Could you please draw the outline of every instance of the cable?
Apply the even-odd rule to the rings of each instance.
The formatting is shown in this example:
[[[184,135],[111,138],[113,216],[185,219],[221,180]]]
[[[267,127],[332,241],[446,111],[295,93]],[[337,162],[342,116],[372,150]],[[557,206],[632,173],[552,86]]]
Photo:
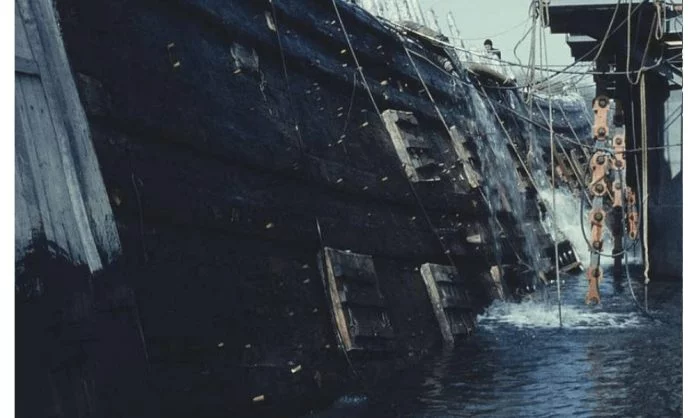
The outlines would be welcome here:
[[[565,113],[563,106],[560,106],[561,114],[564,119],[568,124],[573,134],[577,141],[581,141],[580,140]],[[583,179],[581,175],[577,170],[574,164],[571,164],[571,167],[579,182],[583,182]],[[589,203],[591,200],[589,196],[585,187],[582,187],[583,193]],[[562,146],[562,149],[567,158],[570,159]]]
[[[618,0],[612,16],[604,36],[597,52],[595,56],[592,61],[596,62],[600,55],[609,36],[610,30],[613,24],[617,14],[619,7],[621,3],[621,0]],[[632,2],[632,0],[627,1]]]
[[[449,133],[449,128],[433,97],[418,68],[417,65],[410,54],[412,51],[406,47],[405,42],[402,41],[402,45],[424,89],[435,109],[438,116],[446,131]],[[517,152],[511,139],[500,118],[497,114],[494,107],[491,102],[491,107],[507,137],[512,148]],[[515,248],[512,245],[511,247],[519,263],[531,270],[536,270],[524,261]],[[537,186],[533,183],[533,179],[520,157],[518,153],[517,155],[523,167],[528,174],[530,182],[538,192]],[[492,207],[484,193],[480,191],[482,198],[488,202],[488,205]],[[504,229],[499,220],[494,216],[495,220],[500,228]],[[450,135],[450,139],[454,142],[456,139]],[[456,83],[455,77],[450,74],[450,75]],[[485,96],[485,90],[482,89],[484,94]],[[432,64],[430,60],[427,61]],[[456,268],[454,264],[451,265]],[[486,97],[488,99],[487,94]]]
[[[462,41],[468,41],[483,40],[496,37],[510,32],[515,29],[521,26],[529,21],[529,18],[525,18],[525,19],[521,21],[513,26],[501,32],[494,34],[476,38],[462,38],[454,36],[447,37],[450,39]]]
[[[645,68],[645,60],[648,54],[651,40],[657,18],[655,15],[652,20],[645,46],[645,50],[641,59],[640,67],[637,74],[638,76],[635,82],[630,78],[630,71],[628,71],[630,67],[630,57],[631,47],[627,48],[626,65],[626,77],[629,82],[633,85],[637,85],[640,81],[641,76]],[[627,43],[630,42],[630,36],[631,20],[629,17],[627,25]],[[632,1],[629,1],[629,15],[631,10],[632,5]],[[636,45],[638,40],[638,36],[636,33]],[[658,62],[662,62],[662,56],[661,56]],[[642,10],[641,15],[642,17]]]
[[[641,74],[640,83],[641,119],[642,154],[642,180],[644,199],[642,207],[643,211],[643,243],[645,256],[644,263],[644,275],[645,279],[644,283],[645,295],[645,310],[648,311],[648,285],[650,281],[648,273],[650,267],[649,256],[648,233],[648,228],[649,224],[648,219],[648,200],[649,196],[648,191],[648,165],[647,142],[647,109],[645,83],[645,76]]]
[[[581,230],[586,243],[591,251],[597,254],[602,257],[612,258],[618,256],[622,255],[635,247],[640,240],[633,240],[633,242],[629,248],[626,248],[620,252],[615,254],[609,254],[593,249],[591,244],[588,238],[585,230],[584,219],[583,214],[584,216],[584,200],[581,200],[580,211],[580,216]]]
[[[533,179],[533,177],[531,174],[514,144],[514,142],[511,137],[504,125],[501,119],[488,95],[485,91],[485,88],[481,88],[484,96],[490,105],[495,116],[502,129],[506,136],[511,147],[514,151],[519,161],[530,180],[530,183],[534,188],[538,195],[539,194],[539,190]]]
[[[530,27],[523,35],[521,39],[516,43],[514,48],[513,49],[513,55],[518,61],[519,65],[523,65],[520,59],[517,55],[517,49],[519,46],[527,37],[534,29],[534,22]]]
[[[367,93],[377,114],[378,117],[383,121],[381,112],[372,94],[361,66],[357,58],[337,5],[336,0],[331,0],[347,44],[359,73],[361,77]],[[456,265],[449,251],[437,232],[435,226],[430,218],[422,201],[411,181],[402,170],[401,172],[404,176],[419,207],[423,215],[431,230],[436,237],[438,242],[451,265],[456,269]]]
[[[544,129],[548,132],[547,126],[541,124],[531,119],[525,115],[509,107],[499,103],[494,105],[491,101],[491,105],[500,107],[539,128]],[[452,74],[446,71],[439,65],[434,62],[423,55],[413,50],[407,49],[410,53],[417,56],[433,66],[435,68],[449,76],[455,78]],[[575,141],[560,134],[553,133],[556,138],[583,148],[593,149],[590,145]],[[495,89],[495,87],[488,85],[484,86],[479,82],[480,89]],[[466,83],[462,78],[456,78],[456,81],[464,83],[473,86],[473,83]],[[466,132],[469,134],[474,135],[472,132]],[[542,117],[545,117],[542,111]]]
[[[562,305],[560,284],[559,265],[558,240],[558,231],[556,205],[555,162],[555,144],[553,132],[553,116],[551,102],[551,96],[549,93],[548,100],[549,122],[549,139],[551,158],[551,162],[552,184],[551,182],[552,191],[553,231],[554,231],[553,235],[555,258],[555,268],[558,305],[559,327],[563,327],[562,320]],[[545,37],[542,30],[542,42],[544,47],[542,51],[546,53],[546,61],[548,64],[548,53],[545,41]]]
[[[451,48],[491,59],[491,57],[478,54],[443,41],[423,34],[404,26],[387,20],[381,19],[384,26],[389,26],[417,34],[419,36],[428,39],[433,42],[447,46]],[[538,83],[542,83],[561,74],[565,73],[567,69],[571,68],[581,62],[600,46],[596,45],[581,57],[572,63],[566,66],[560,71],[552,70],[548,70],[555,73]],[[610,36],[620,29],[632,16],[639,7],[628,14],[628,15],[615,29],[610,32]],[[499,59],[495,60],[509,65],[526,67],[511,62]],[[661,65],[661,57],[658,62],[652,66],[644,68],[643,70],[648,70]],[[621,73],[598,72],[586,73],[599,75],[604,74],[619,74]],[[513,87],[516,89],[526,88],[532,86],[528,84],[529,85]]]
[[[548,131],[547,127],[529,118],[525,115],[507,106],[501,104],[493,105],[494,106],[498,106],[518,116],[522,119],[535,126]],[[408,49],[409,52],[417,56],[433,66],[436,69],[442,72],[448,76],[455,78],[452,74],[446,71],[439,65],[434,62],[423,55],[413,50]],[[556,138],[584,148],[593,149],[590,145],[579,142],[576,142],[560,134],[555,134]],[[487,85],[483,86],[478,79],[480,89],[490,89],[488,88],[497,89],[493,86]],[[473,83],[465,83],[465,80],[458,78],[457,81],[473,86]],[[541,111],[542,118],[545,117]],[[590,123],[589,118],[587,123]],[[579,139],[576,134],[576,138]]]
[[[655,39],[659,41],[663,38],[664,32],[664,28],[662,4],[658,0],[654,3],[656,10],[656,18],[658,22],[657,26],[655,30]],[[666,15],[665,18],[666,20]]]
[[[684,144],[680,143],[678,144],[672,144],[663,146],[653,147],[629,149],[624,151],[625,153],[634,152],[641,152],[644,150],[651,151],[662,150],[667,149],[673,147],[680,147]]]
[[[414,68],[421,83],[436,111],[441,122],[448,133],[450,132],[449,128],[432,95],[427,85],[424,81],[416,64],[410,54],[410,51],[402,41],[402,45],[411,63]],[[535,270],[531,266],[524,262],[520,255],[512,245],[511,247],[519,263],[525,266],[531,270]],[[501,229],[504,229],[497,218],[496,216],[495,219]],[[453,143],[456,139],[450,134],[450,138]],[[482,197],[488,201],[487,197],[480,191]],[[457,268],[452,259],[450,258],[453,267]],[[530,183],[532,180],[530,175],[530,177]]]
[[[284,77],[286,85],[286,90],[290,101],[292,102],[292,93],[290,90],[290,85],[285,55],[280,33],[280,24],[277,18],[276,10],[274,5],[273,0],[269,0],[271,7],[274,23],[276,27],[275,31],[279,46]],[[299,117],[297,113],[295,113],[294,127],[297,134],[298,147],[302,155],[304,156],[305,152],[303,140],[301,132],[299,128]]]

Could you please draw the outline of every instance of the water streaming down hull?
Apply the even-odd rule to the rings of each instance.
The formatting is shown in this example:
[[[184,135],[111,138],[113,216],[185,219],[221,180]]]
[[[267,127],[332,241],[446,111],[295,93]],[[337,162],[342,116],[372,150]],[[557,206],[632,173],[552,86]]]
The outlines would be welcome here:
[[[490,181],[486,182],[484,186],[488,201],[493,213],[505,213],[511,215],[514,220],[514,225],[520,235],[524,236],[522,248],[523,254],[523,262],[527,262],[536,273],[541,271],[539,251],[540,246],[535,234],[523,234],[522,227],[530,221],[526,215],[528,211],[529,203],[526,196],[520,186],[517,173],[513,168],[516,164],[509,149],[507,135],[494,114],[494,110],[484,100],[480,95],[472,91],[471,98],[477,121],[482,143],[479,147],[479,157],[481,158],[483,171],[491,176]]]
[[[524,265],[528,277],[525,281],[533,288],[536,286],[539,273],[549,268],[542,263],[539,249],[542,247],[536,234],[523,234],[523,228],[534,220],[529,218],[529,207],[535,207],[537,202],[531,202],[521,186],[519,175],[512,169],[516,164],[511,152],[507,134],[497,119],[491,106],[471,84],[463,84],[468,91],[469,103],[460,106],[464,113],[468,113],[477,121],[476,132],[479,136],[477,146],[482,172],[493,173],[483,184],[486,203],[494,216],[489,219],[489,229],[499,232],[494,234],[493,249],[497,265],[503,264],[501,234],[505,233],[504,221],[500,216],[512,218],[512,234],[522,237],[522,245],[515,251],[519,263]],[[508,80],[515,80],[511,68],[483,51],[471,51],[452,50],[448,51],[468,68],[473,64],[489,68],[502,75]],[[395,22],[403,20],[406,6],[413,8],[417,1],[402,4],[398,1],[361,1],[359,5],[374,14]],[[519,91],[508,91],[510,105],[525,107]],[[421,23],[425,23],[441,32],[434,15],[427,23],[414,15],[414,19]],[[449,16],[450,33],[454,36],[459,35],[454,20]],[[533,141],[529,138],[537,131],[526,128],[523,134],[529,143]],[[466,132],[467,123],[459,121],[454,125]]]

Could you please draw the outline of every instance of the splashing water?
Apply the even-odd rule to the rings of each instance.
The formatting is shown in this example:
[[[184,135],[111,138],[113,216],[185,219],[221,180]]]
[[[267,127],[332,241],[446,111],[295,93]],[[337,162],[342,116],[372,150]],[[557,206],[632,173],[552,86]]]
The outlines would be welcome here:
[[[482,172],[494,174],[489,181],[485,182],[483,186],[493,213],[501,211],[509,212],[513,218],[518,229],[526,224],[526,197],[519,187],[516,170],[512,169],[516,165],[508,148],[508,139],[494,116],[493,111],[479,94],[472,88],[470,94],[474,116],[479,128],[486,137],[485,145],[479,148],[479,155],[482,165]],[[535,234],[523,234],[523,244],[522,249],[525,260],[537,271],[541,271],[539,250],[540,245]]]
[[[539,303],[535,301],[529,300],[519,303],[509,303],[498,301],[491,305],[486,312],[478,317],[479,326],[490,330],[501,324],[509,325],[519,328],[559,328],[558,313],[556,307]],[[567,328],[580,329],[603,328],[623,328],[636,327],[642,325],[645,319],[636,312],[622,313],[599,311],[594,311],[582,306],[571,306],[565,305],[563,311],[563,326]]]
[[[586,208],[581,218],[580,214],[581,206],[580,198],[573,196],[566,188],[558,188],[555,193],[555,215],[553,212],[553,192],[550,187],[547,188],[540,188],[539,193],[541,198],[547,206],[550,215],[546,220],[546,227],[550,234],[560,242],[564,237],[570,241],[576,252],[578,259],[587,267],[590,261],[590,253],[588,245],[582,232],[580,222],[584,222],[587,218],[588,211]],[[554,230],[551,217],[555,217],[557,226],[561,234],[557,238]]]

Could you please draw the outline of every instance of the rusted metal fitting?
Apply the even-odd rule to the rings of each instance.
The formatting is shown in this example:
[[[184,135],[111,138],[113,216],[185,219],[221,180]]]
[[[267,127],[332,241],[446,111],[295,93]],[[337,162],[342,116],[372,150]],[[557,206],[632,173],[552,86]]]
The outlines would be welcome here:
[[[602,272],[599,267],[595,267],[588,270],[587,275],[588,281],[589,283],[587,295],[585,300],[586,304],[595,303],[600,303],[599,289],[598,284],[602,277]]]
[[[606,216],[603,210],[599,209],[595,209],[590,212],[590,220],[593,225],[596,225],[601,226]]]
[[[628,204],[632,206],[635,205],[636,202],[635,195],[632,191],[628,190],[627,195],[627,200]]]
[[[594,194],[598,196],[599,196],[603,195],[606,191],[604,184],[600,183],[596,183],[593,187],[592,189]]]
[[[592,246],[595,250],[599,251],[602,249],[603,243],[602,241],[593,241]]]
[[[604,108],[608,105],[608,99],[605,97],[604,96],[600,96],[598,99],[597,104],[598,102],[599,107]]]
[[[606,160],[604,155],[600,155],[596,157],[596,162],[598,165],[602,165],[604,164]]]
[[[607,130],[606,132],[606,128],[602,127],[600,127],[597,129],[597,133],[598,139],[602,139],[606,136]]]

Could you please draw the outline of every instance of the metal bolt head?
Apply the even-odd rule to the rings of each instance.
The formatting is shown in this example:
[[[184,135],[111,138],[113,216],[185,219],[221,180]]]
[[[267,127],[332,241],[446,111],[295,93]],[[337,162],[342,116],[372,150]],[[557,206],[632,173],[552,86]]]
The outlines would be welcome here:
[[[598,100],[598,105],[602,108],[606,107],[608,103],[607,99],[603,97]]]
[[[593,216],[594,220],[598,222],[600,222],[602,221],[604,217],[602,213],[600,212],[596,212]]]
[[[601,250],[602,246],[602,242],[600,241],[594,241],[592,244],[593,248],[597,250]],[[597,275],[596,277],[598,277]]]
[[[595,193],[600,194],[604,193],[604,185],[600,183],[599,183],[595,185],[594,188]]]
[[[601,165],[605,163],[605,157],[602,155],[601,155],[596,158],[596,160],[597,164]]]
[[[607,133],[605,128],[603,127],[601,127],[597,129],[597,133],[599,137],[604,137],[606,134]]]

